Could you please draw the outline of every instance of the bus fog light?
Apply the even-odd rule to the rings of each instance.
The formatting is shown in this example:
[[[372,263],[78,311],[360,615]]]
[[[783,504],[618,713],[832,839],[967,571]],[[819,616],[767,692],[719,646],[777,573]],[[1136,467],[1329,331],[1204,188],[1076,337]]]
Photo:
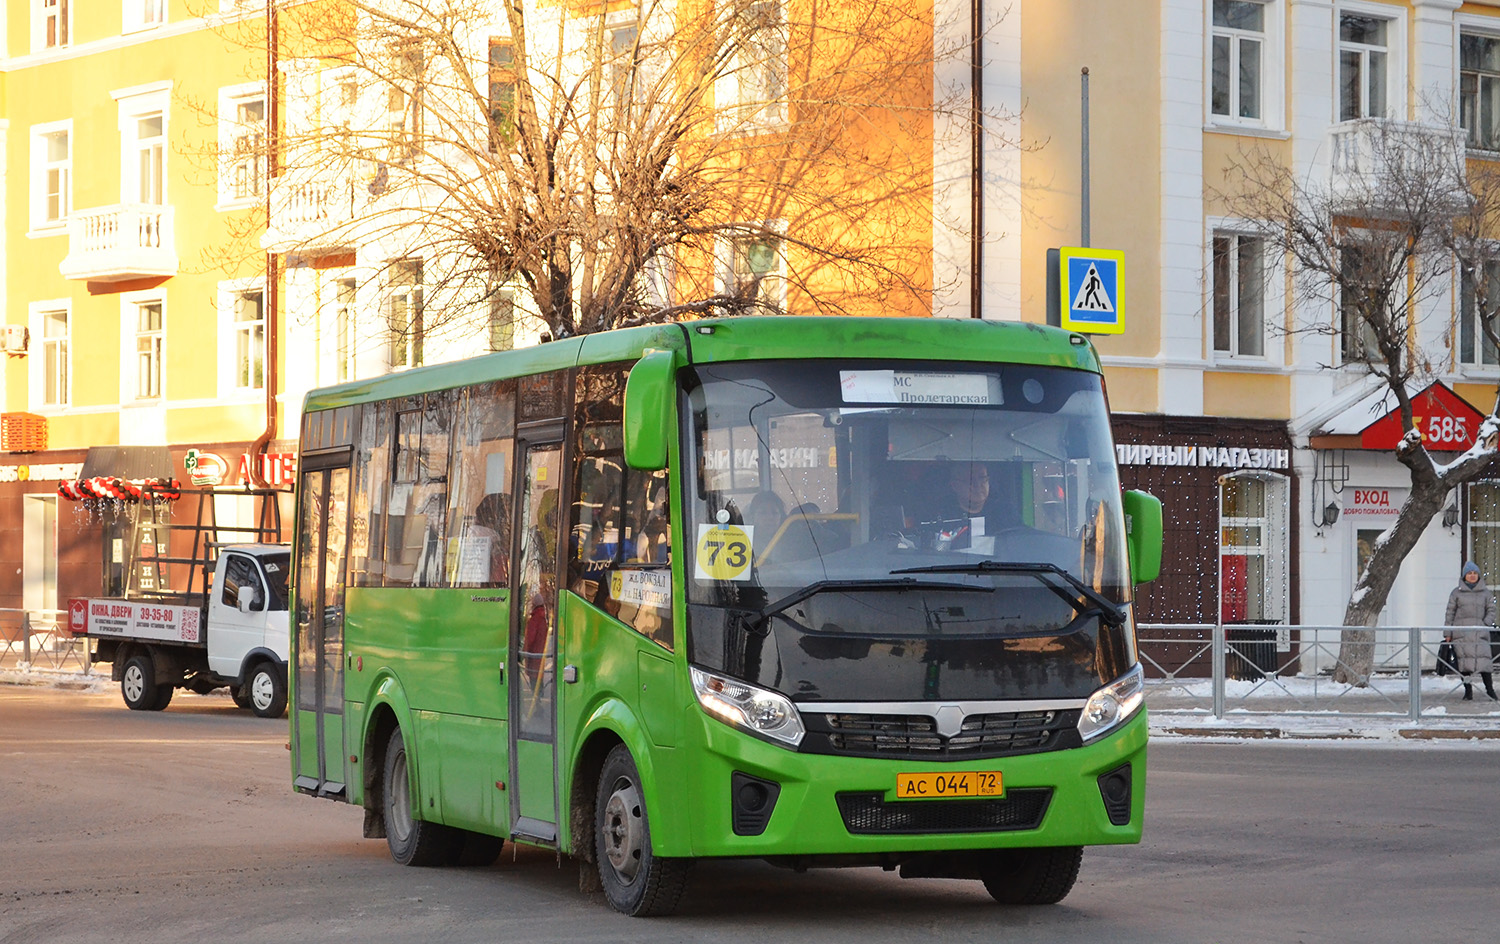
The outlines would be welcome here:
[[[799,745],[805,731],[795,706],[781,694],[696,668],[690,668],[690,674],[696,695],[704,710],[725,722],[754,734],[794,746]]]
[[[1112,729],[1135,714],[1144,702],[1144,673],[1138,663],[1119,678],[1094,692],[1088,700],[1081,714],[1078,724],[1080,734],[1085,742],[1092,740]]]

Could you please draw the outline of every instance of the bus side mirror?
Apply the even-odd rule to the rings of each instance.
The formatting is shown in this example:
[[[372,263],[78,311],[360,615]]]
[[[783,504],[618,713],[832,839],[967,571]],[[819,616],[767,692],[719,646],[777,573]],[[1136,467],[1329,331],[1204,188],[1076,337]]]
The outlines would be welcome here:
[[[1123,493],[1123,509],[1126,521],[1127,540],[1130,570],[1133,583],[1138,584],[1151,582],[1157,578],[1160,572],[1163,543],[1163,521],[1161,501],[1149,493],[1136,490],[1128,490]]]
[[[675,352],[668,350],[649,351],[631,368],[626,384],[623,409],[624,459],[630,468],[640,470],[660,470],[667,466],[669,438],[672,434],[671,409],[675,387]]]

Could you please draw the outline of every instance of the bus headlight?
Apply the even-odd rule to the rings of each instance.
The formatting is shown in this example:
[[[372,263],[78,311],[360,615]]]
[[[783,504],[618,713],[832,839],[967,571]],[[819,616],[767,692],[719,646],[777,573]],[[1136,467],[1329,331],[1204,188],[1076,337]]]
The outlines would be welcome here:
[[[794,747],[798,746],[805,733],[799,714],[792,702],[781,694],[690,666],[690,675],[698,701],[705,711],[725,722],[753,734],[781,742]]]
[[[1144,674],[1141,665],[1137,664],[1119,678],[1099,689],[1091,695],[1084,707],[1077,726],[1084,742],[1092,740],[1114,728],[1128,719],[1142,706],[1144,698]]]

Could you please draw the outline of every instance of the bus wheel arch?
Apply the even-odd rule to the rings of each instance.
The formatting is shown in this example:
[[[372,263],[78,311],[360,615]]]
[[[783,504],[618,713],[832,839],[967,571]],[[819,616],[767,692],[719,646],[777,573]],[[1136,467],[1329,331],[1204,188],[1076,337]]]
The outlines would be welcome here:
[[[595,803],[594,822],[595,854],[597,869],[606,899],[614,909],[630,916],[658,916],[673,913],[684,889],[692,859],[659,856],[655,853],[650,836],[650,820],[642,778],[629,747],[622,742],[614,746],[606,757],[599,776]]]
[[[363,790],[364,825],[363,836],[370,839],[387,839],[384,820],[382,816],[383,796],[383,780],[386,754],[392,732],[403,727],[396,707],[384,700],[373,705],[367,718],[363,740],[363,759],[361,779]],[[412,749],[411,745],[406,746],[409,754]]]
[[[596,798],[600,774],[606,759],[614,748],[624,742],[618,733],[608,728],[601,728],[589,733],[574,761],[571,781],[569,811],[569,829],[572,853],[585,864],[581,874],[591,873],[595,865],[595,847],[594,838]]]

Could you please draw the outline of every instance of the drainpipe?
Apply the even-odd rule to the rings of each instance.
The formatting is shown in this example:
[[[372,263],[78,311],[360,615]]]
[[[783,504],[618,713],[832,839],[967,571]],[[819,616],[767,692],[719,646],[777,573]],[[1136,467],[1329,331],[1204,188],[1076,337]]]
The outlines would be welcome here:
[[[971,318],[978,319],[983,317],[983,267],[984,207],[983,177],[984,171],[983,70],[982,42],[983,0],[970,0],[971,6],[971,291]]]
[[[274,250],[267,250],[265,261],[265,286],[264,301],[265,345],[263,374],[266,427],[249,448],[248,470],[250,481],[258,490],[271,487],[263,472],[263,457],[268,444],[277,433],[278,415],[276,394],[278,377],[277,362],[278,358],[279,258]],[[279,57],[276,0],[266,0],[267,114],[266,172],[264,184],[264,203],[266,226],[270,227],[272,206],[271,196],[272,184],[278,170],[279,128],[279,74],[277,63]]]

